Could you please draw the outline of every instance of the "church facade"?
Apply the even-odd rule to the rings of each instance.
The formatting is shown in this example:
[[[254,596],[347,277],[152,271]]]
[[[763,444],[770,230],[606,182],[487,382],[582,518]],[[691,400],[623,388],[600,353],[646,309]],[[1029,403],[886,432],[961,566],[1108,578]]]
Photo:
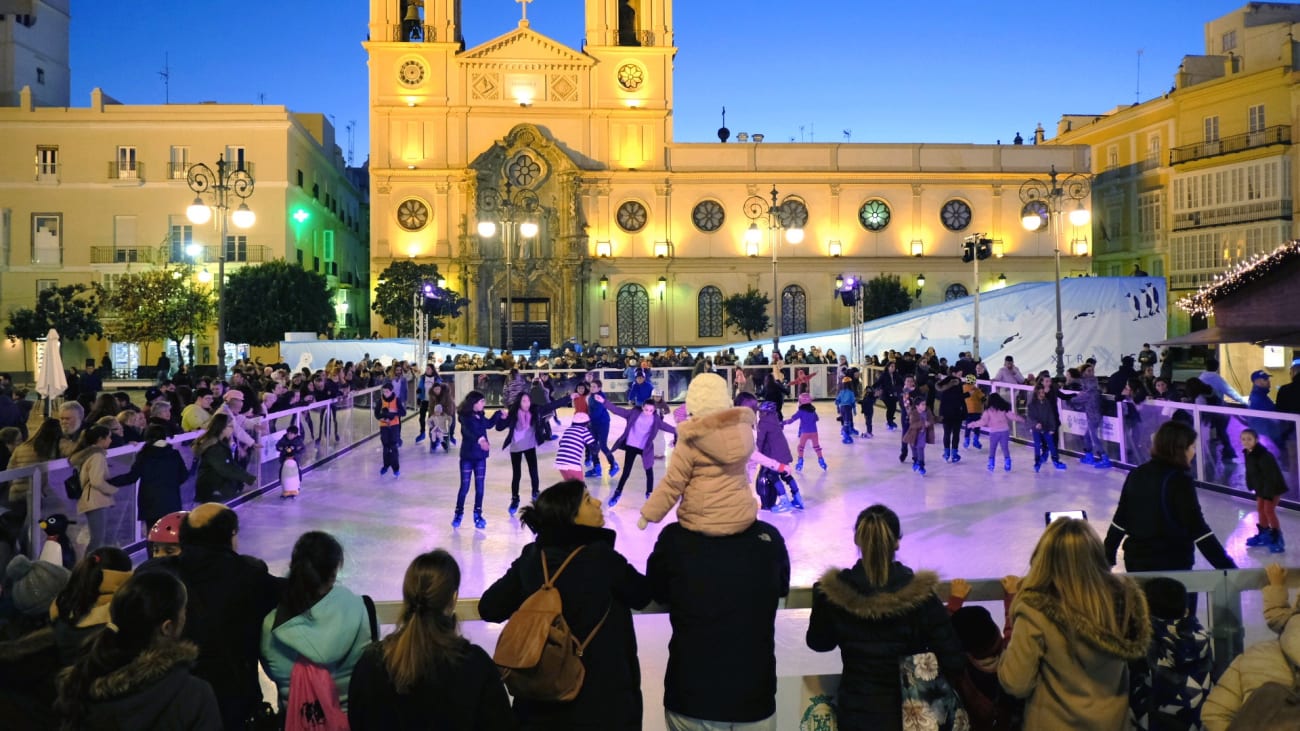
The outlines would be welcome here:
[[[850,314],[837,295],[836,280],[896,274],[918,306],[966,296],[973,288],[1052,278],[1056,237],[1022,229],[1020,185],[1031,177],[1089,171],[1089,147],[951,144],[774,143],[743,133],[714,142],[676,142],[673,138],[674,31],[671,0],[586,0],[584,48],[577,51],[534,31],[523,14],[516,28],[472,49],[464,47],[459,0],[371,0],[369,41],[372,287],[389,264],[404,259],[437,264],[449,287],[472,301],[464,315],[438,334],[446,341],[521,348],[573,339],[625,346],[708,346],[738,339],[723,327],[722,299],[754,288],[776,301],[771,313],[784,335],[848,326]],[[992,240],[996,258],[982,263],[979,283],[960,258],[963,239],[977,232]],[[1088,271],[1087,261],[1071,257],[1062,263],[1063,275]],[[1063,251],[1088,231],[1062,231]],[[804,235],[798,244],[785,235],[797,227]]]

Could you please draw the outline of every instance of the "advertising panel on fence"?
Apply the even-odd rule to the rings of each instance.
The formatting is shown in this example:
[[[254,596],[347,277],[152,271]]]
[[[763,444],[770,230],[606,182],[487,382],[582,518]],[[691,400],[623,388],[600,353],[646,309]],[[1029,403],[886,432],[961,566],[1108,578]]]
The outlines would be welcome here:
[[[1084,412],[1061,408],[1060,415],[1062,432],[1081,436],[1086,433],[1087,418]],[[1102,423],[1102,439],[1109,442],[1119,442],[1121,438],[1121,429],[1118,418],[1113,416],[1103,416]]]

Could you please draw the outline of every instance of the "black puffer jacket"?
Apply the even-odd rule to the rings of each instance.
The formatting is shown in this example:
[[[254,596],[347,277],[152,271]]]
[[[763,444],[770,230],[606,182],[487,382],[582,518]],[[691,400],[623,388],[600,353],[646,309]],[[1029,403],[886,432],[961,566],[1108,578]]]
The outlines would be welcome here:
[[[1246,469],[1246,486],[1255,492],[1257,497],[1270,500],[1279,497],[1288,491],[1286,481],[1274,455],[1261,444],[1246,452],[1244,458]]]
[[[850,569],[829,569],[814,587],[814,598],[806,639],[809,648],[823,653],[839,647],[844,664],[839,691],[838,706],[840,728],[896,731],[902,728],[899,660],[906,656],[930,650],[937,656],[941,670],[953,685],[960,683],[966,661],[946,610],[935,594],[938,576],[928,571],[917,573],[896,561],[891,567],[888,580],[883,588],[869,587],[861,560]]]
[[[168,641],[146,651],[124,666],[91,682],[86,716],[78,727],[89,731],[127,729],[184,729],[194,731],[218,731],[222,726],[212,688],[208,683],[191,675],[189,669],[199,652],[192,643]]]
[[[554,535],[539,535],[538,540],[526,546],[506,574],[484,592],[478,604],[483,620],[503,623],[543,582],[540,552],[544,550],[550,571],[555,572],[574,548],[585,546],[555,582],[563,603],[563,614],[574,635],[582,641],[609,611],[605,623],[587,647],[583,659],[587,676],[578,697],[569,702],[551,703],[515,699],[514,710],[521,726],[534,730],[551,729],[558,731],[631,731],[641,729],[643,712],[637,647],[630,608],[641,609],[652,599],[648,580],[613,549],[616,534],[612,530],[573,525]]]

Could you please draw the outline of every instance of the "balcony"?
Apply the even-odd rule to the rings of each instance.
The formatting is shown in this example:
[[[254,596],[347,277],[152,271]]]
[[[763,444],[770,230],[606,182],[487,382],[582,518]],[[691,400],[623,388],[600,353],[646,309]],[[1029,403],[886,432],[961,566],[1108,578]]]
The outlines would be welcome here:
[[[1176,165],[1217,156],[1273,145],[1291,145],[1291,128],[1285,124],[1264,129],[1259,131],[1225,137],[1218,140],[1173,148],[1170,152],[1170,165]]]
[[[159,251],[157,247],[135,246],[91,246],[90,251],[90,264],[115,264],[154,263],[158,257]]]
[[[188,169],[197,163],[185,162],[169,162],[167,172],[168,178],[174,180],[186,180],[188,175]],[[255,178],[254,163],[249,161],[245,161],[243,169]]]
[[[1276,219],[1290,220],[1292,216],[1292,200],[1271,200],[1190,212],[1174,213],[1172,230],[1176,231]]]
[[[35,172],[35,181],[39,183],[48,184],[56,184],[60,182],[60,164],[56,162],[37,162]]]
[[[140,161],[127,163],[114,160],[108,163],[108,172],[107,177],[111,180],[120,180],[143,181],[145,178],[145,163]]]
[[[220,259],[222,247],[214,245],[199,246],[200,251],[198,255],[190,257],[184,249],[174,249],[169,246],[164,246],[160,253],[160,263],[185,263],[196,264],[215,263]],[[226,258],[226,263],[263,263],[272,260],[271,247],[260,245],[225,246]]]

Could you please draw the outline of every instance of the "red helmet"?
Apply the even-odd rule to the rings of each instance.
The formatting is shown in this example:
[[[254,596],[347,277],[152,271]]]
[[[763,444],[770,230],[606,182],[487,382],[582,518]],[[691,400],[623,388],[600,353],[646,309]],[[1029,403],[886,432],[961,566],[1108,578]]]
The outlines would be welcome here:
[[[179,544],[179,531],[182,523],[188,515],[188,511],[177,511],[164,516],[155,523],[148,534],[148,543],[171,544]]]

